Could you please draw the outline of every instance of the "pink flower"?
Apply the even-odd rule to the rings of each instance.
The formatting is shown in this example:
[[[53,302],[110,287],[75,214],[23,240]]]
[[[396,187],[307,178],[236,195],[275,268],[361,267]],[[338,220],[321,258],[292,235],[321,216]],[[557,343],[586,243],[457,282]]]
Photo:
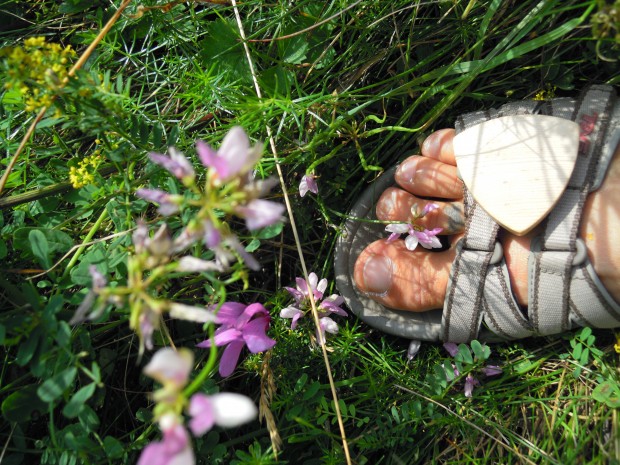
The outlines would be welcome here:
[[[254,230],[275,224],[281,220],[285,209],[284,205],[278,203],[260,199],[255,199],[244,205],[236,208],[236,213],[241,217],[245,219],[247,228],[250,230]]]
[[[485,376],[494,376],[498,375],[502,373],[502,368],[498,366],[494,365],[488,365],[484,367],[481,370]]]
[[[468,375],[465,380],[464,393],[466,397],[471,398],[472,396],[473,390],[475,386],[480,384],[478,380],[471,375]]]
[[[177,151],[173,146],[168,149],[169,156],[152,152],[148,156],[153,162],[163,167],[185,184],[191,184],[196,176],[194,170],[188,159],[181,153]]]
[[[258,353],[271,349],[277,342],[266,335],[270,320],[269,314],[262,304],[256,303],[247,306],[239,303],[227,302],[222,305],[217,314],[217,322],[223,325],[215,331],[214,340],[216,346],[226,346],[220,362],[219,372],[221,376],[228,377],[236,368],[241,351],[246,344],[251,353]],[[205,340],[196,346],[203,348],[209,348],[212,340]]]
[[[177,351],[171,348],[162,348],[155,353],[150,361],[143,369],[144,374],[154,379],[169,389],[174,390],[180,390],[187,384],[190,374],[193,368],[194,355],[189,349],[182,348]]]
[[[455,343],[451,342],[447,342],[443,344],[444,349],[453,357],[458,353],[458,345]]]
[[[257,415],[257,409],[254,403],[247,397],[243,395],[231,393],[220,393],[208,396],[199,392],[191,397],[188,412],[191,417],[189,424],[190,429],[195,436],[201,436],[211,429],[215,425],[223,427],[235,427],[253,420]]]
[[[169,216],[178,212],[180,208],[179,206],[182,201],[182,197],[178,195],[172,195],[164,191],[157,189],[151,189],[141,188],[136,191],[136,196],[145,200],[159,204],[158,212],[163,216]]]
[[[262,145],[256,145],[251,148],[249,139],[241,127],[236,126],[231,129],[225,137],[218,151],[214,151],[211,147],[204,142],[200,140],[196,142],[196,148],[199,157],[204,166],[213,169],[222,183],[235,177],[247,174],[259,160],[262,154]]]
[[[78,324],[86,320],[92,320],[97,318],[101,315],[105,308],[105,300],[99,298],[99,294],[102,289],[106,287],[107,281],[104,275],[99,271],[95,265],[89,265],[89,274],[91,275],[92,283],[92,288],[87,294],[76,310],[73,316],[69,322],[70,325]],[[113,299],[109,298],[107,303],[115,303]]]
[[[425,216],[429,213],[433,211],[438,210],[439,206],[437,204],[433,203],[429,203],[425,205],[422,212],[419,217],[420,218],[421,218]]]
[[[409,234],[405,239],[405,244],[408,250],[414,251],[417,248],[418,244],[427,249],[440,248],[441,244],[437,236],[444,228],[435,228],[431,230],[425,229],[421,231],[416,230],[413,224],[399,223],[397,224],[390,224],[386,226],[385,230],[391,233],[387,240],[389,243],[399,238],[401,234]]]
[[[299,191],[300,197],[304,197],[308,191],[318,195],[318,186],[315,179],[315,176],[311,174],[307,174],[303,176],[299,185]]]
[[[163,440],[152,442],[144,448],[139,458],[138,465],[195,465],[195,459],[188,432],[179,422],[178,418],[170,414],[160,418],[160,427],[163,433]]]
[[[338,332],[338,324],[328,316],[334,314],[347,317],[347,313],[340,307],[344,302],[344,298],[336,294],[333,294],[324,298],[324,293],[327,288],[327,281],[325,278],[320,280],[316,274],[313,272],[308,275],[308,281],[302,278],[296,278],[296,288],[284,287],[294,298],[295,304],[282,309],[280,313],[281,318],[291,318],[291,329],[296,329],[299,319],[311,310],[310,299],[310,292],[314,296],[319,318],[319,327],[317,333],[318,340],[323,343],[325,339],[325,331],[334,334]]]

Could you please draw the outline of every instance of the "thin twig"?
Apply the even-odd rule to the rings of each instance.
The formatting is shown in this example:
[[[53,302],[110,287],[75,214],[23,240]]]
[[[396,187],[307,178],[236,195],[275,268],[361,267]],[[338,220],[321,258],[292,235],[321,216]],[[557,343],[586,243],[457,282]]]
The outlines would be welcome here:
[[[334,404],[334,409],[336,414],[347,464],[352,465],[342,416],[339,405],[338,398],[325,343],[320,328],[318,312],[314,296],[312,292],[308,293],[315,325],[318,331],[319,341],[321,348]],[[293,212],[281,167],[272,131],[267,123],[266,130],[275,162],[285,202],[303,273],[305,280],[309,281],[308,273],[294,217]],[[232,0],[233,8],[254,84],[255,90],[259,99],[262,99],[262,94],[256,74],[254,65],[237,5],[236,0]],[[343,10],[336,16],[360,3],[359,0]]]
[[[132,0],[124,0],[123,2],[115,13],[101,30],[97,36],[89,46],[83,53],[78,60],[68,72],[61,84],[59,88],[63,88],[74,75],[81,68],[100,42],[106,35],[120,17],[122,13]],[[43,106],[39,112],[23,137],[17,150],[10,161],[0,181],[0,194],[2,193],[9,176],[19,156],[22,152],[33,134],[37,125],[44,116],[50,106]],[[51,96],[50,105],[56,100],[57,94]]]

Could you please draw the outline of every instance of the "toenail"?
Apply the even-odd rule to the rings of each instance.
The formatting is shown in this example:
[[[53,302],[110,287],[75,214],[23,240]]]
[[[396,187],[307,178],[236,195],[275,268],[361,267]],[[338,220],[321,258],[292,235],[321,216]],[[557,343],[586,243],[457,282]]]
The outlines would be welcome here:
[[[414,182],[414,176],[416,175],[418,162],[421,157],[412,157],[405,161],[399,168],[400,174],[401,179],[411,184],[415,183]]]
[[[428,137],[424,140],[422,147],[422,153],[425,155],[429,155],[431,156],[437,152],[439,144],[439,138],[434,133]]]
[[[390,287],[392,282],[392,261],[387,257],[378,255],[374,255],[368,259],[364,265],[363,274],[364,285],[366,292],[374,294],[386,294]]]

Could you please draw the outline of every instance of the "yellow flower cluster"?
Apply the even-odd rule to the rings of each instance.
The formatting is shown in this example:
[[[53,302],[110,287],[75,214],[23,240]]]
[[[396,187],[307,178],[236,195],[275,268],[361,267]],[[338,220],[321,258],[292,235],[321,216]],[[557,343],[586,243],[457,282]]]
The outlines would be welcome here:
[[[7,69],[8,78],[4,85],[4,89],[17,89],[24,99],[26,106],[26,111],[36,111],[44,106],[49,107],[52,102],[52,96],[68,75],[68,66],[77,53],[69,46],[63,47],[59,44],[46,42],[45,37],[33,37],[25,40],[22,46],[7,47],[0,50],[0,58],[4,58],[4,63]]]
[[[85,186],[94,182],[96,172],[103,160],[99,150],[96,150],[93,155],[85,157],[84,159],[78,162],[77,166],[70,166],[69,178],[73,187],[77,189]]]
[[[537,93],[533,99],[534,100],[539,101],[543,101],[550,100],[554,98],[555,98],[555,92],[557,88],[558,87],[554,86],[547,85],[547,89],[543,89],[538,92]]]

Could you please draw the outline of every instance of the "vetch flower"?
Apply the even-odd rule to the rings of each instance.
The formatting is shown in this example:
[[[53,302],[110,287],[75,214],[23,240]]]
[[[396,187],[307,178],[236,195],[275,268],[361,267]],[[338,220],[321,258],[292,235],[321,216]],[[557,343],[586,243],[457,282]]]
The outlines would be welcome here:
[[[214,342],[217,347],[226,346],[222,355],[220,362],[219,372],[221,376],[227,377],[235,370],[242,349],[246,345],[251,353],[258,353],[271,349],[277,342],[266,335],[270,320],[269,314],[262,304],[256,303],[247,306],[239,303],[231,302],[225,302],[217,313],[217,322],[221,324],[214,334]],[[203,348],[211,348],[211,340],[205,340],[196,346]]]
[[[318,186],[314,175],[310,174],[307,174],[303,176],[299,185],[299,191],[300,197],[304,197],[307,193],[307,192],[311,192],[318,195]]]
[[[447,342],[443,344],[444,349],[453,357],[458,353],[458,345],[455,343],[451,342]]]
[[[487,365],[481,369],[482,373],[486,376],[494,376],[498,375],[502,373],[502,368],[498,366],[494,365]]]
[[[472,396],[473,391],[474,387],[480,384],[479,381],[470,374],[466,377],[464,389],[464,393],[466,397],[471,398]]]
[[[247,397],[243,395],[231,393],[220,393],[211,395],[207,395],[200,393],[196,393],[190,400],[188,412],[191,417],[189,424],[190,429],[195,436],[201,436],[211,429],[215,425],[223,427],[235,427],[251,421],[256,417],[258,412],[254,403]]]
[[[388,243],[393,241],[400,237],[401,234],[409,234],[405,239],[406,248],[411,251],[415,250],[419,244],[426,249],[441,248],[441,243],[436,236],[444,229],[442,228],[435,228],[431,230],[425,229],[421,230],[417,230],[415,226],[411,224],[398,223],[396,224],[390,224],[386,226],[385,230],[391,233],[387,239]]]
[[[169,348],[162,348],[155,353],[150,361],[143,369],[144,374],[156,380],[166,388],[177,391],[183,388],[187,383],[191,372],[193,368],[194,355],[189,349],[183,348],[176,350]]]
[[[323,317],[319,319],[319,330],[317,333],[317,338],[322,346],[325,342],[325,333],[328,332],[332,334],[337,334],[339,330],[338,324],[329,317]]]
[[[70,325],[78,324],[86,320],[93,320],[97,318],[101,315],[105,308],[106,303],[116,303],[112,297],[105,299],[106,298],[101,299],[100,296],[101,290],[105,288],[107,284],[107,281],[104,275],[99,271],[95,265],[89,265],[89,274],[91,275],[92,283],[92,287],[76,310],[73,316],[69,322]]]
[[[241,217],[245,219],[247,228],[250,230],[254,230],[275,224],[281,220],[285,209],[284,205],[274,202],[261,199],[253,199],[245,205],[239,206],[236,209],[236,213]]]
[[[421,341],[419,340],[411,340],[407,351],[407,357],[409,361],[413,360],[419,351],[421,347]]]
[[[138,465],[195,465],[195,458],[188,432],[182,425],[180,420],[175,414],[166,414],[160,419],[159,424],[163,434],[163,441],[155,441],[146,446],[143,450],[138,461]]]
[[[136,192],[136,196],[145,200],[159,204],[158,212],[163,216],[169,216],[177,213],[180,209],[180,205],[182,201],[182,196],[170,194],[164,191],[157,189],[140,188]]]
[[[152,152],[148,154],[149,158],[155,163],[163,167],[176,177],[183,182],[184,185],[191,185],[195,178],[195,172],[189,160],[180,152],[173,147],[169,147],[168,151],[169,156]]]
[[[316,274],[313,272],[308,275],[308,281],[300,277],[296,278],[296,288],[284,287],[294,299],[296,303],[282,309],[280,313],[281,318],[291,318],[291,329],[296,329],[299,319],[311,311],[310,294],[312,293],[316,304],[319,318],[319,327],[317,330],[317,337],[321,345],[325,340],[325,331],[334,334],[338,332],[338,325],[329,315],[334,314],[347,317],[347,313],[340,307],[344,302],[344,298],[336,294],[324,298],[324,294],[327,288],[327,280],[324,278],[320,280]]]
[[[216,151],[204,142],[200,140],[196,142],[196,148],[199,157],[204,166],[213,169],[220,182],[225,182],[235,177],[240,177],[250,172],[262,155],[263,146],[258,144],[250,148],[250,141],[242,127],[235,126],[226,135],[218,151]]]

